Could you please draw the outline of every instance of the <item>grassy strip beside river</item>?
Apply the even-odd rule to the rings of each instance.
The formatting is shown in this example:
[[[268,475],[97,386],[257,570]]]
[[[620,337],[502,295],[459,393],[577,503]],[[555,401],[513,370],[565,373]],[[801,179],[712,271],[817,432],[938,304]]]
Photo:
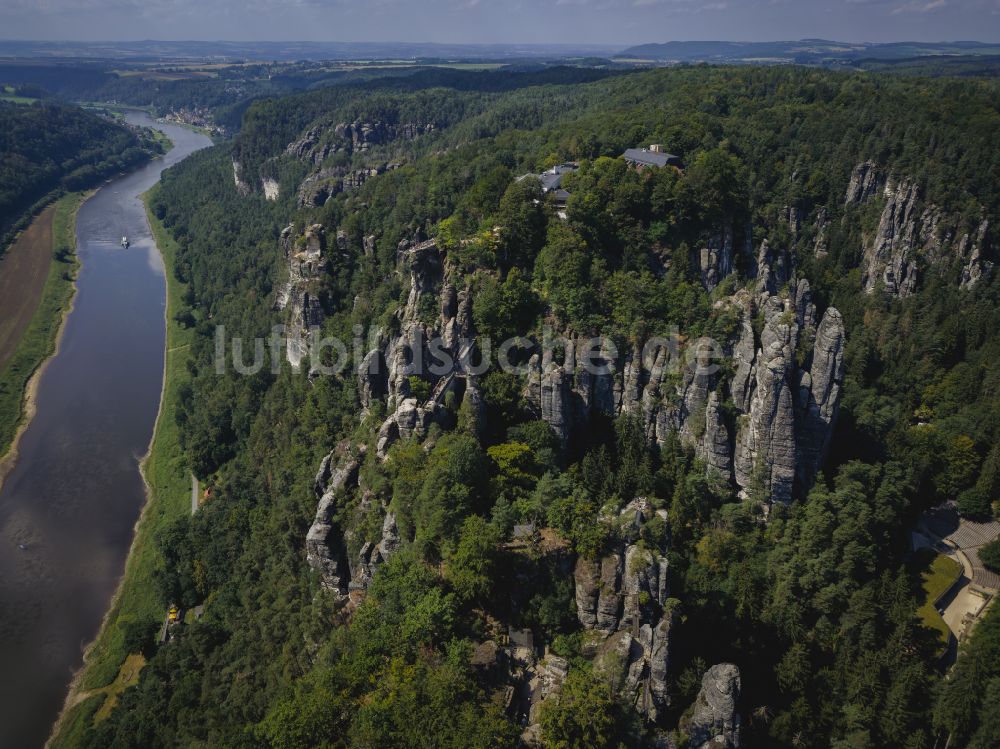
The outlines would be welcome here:
[[[72,193],[64,196],[55,203],[52,218],[52,251],[48,272],[38,305],[14,352],[0,372],[0,456],[6,456],[8,460],[0,462],[0,482],[3,477],[5,464],[12,465],[16,449],[11,449],[19,430],[32,408],[32,380],[43,364],[55,351],[62,324],[72,305],[78,262],[75,250],[75,221],[77,212],[85,197],[84,193]]]
[[[174,416],[181,386],[190,378],[186,366],[194,331],[185,328],[173,319],[185,288],[173,274],[176,243],[149,210],[146,194],[147,214],[154,238],[164,260],[167,292],[165,377],[159,411],[149,452],[141,465],[147,488],[147,501],[139,520],[126,565],[125,573],[96,639],[86,653],[82,670],[74,680],[66,705],[49,746],[58,749],[75,746],[91,721],[108,712],[100,709],[106,700],[116,700],[121,690],[137,681],[137,671],[126,679],[120,674],[129,654],[125,642],[125,629],[132,622],[151,625],[162,620],[165,613],[156,591],[155,578],[161,557],[154,540],[158,532],[177,518],[190,512],[190,475],[184,461]]]

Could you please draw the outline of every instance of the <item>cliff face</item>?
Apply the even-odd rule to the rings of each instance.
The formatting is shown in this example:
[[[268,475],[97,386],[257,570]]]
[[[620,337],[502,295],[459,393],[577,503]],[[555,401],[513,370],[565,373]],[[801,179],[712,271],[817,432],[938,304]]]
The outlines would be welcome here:
[[[342,192],[350,192],[359,188],[369,179],[398,167],[398,161],[389,163],[378,163],[373,166],[354,169],[344,166],[323,167],[311,173],[300,183],[297,193],[297,204],[301,207],[318,207],[323,205],[332,197]]]
[[[279,243],[287,263],[288,278],[279,289],[275,305],[277,309],[287,311],[286,334],[288,338],[286,358],[296,369],[300,366],[303,358],[308,352],[308,336],[311,329],[322,324],[324,317],[323,309],[318,296],[322,278],[326,270],[326,241],[324,228],[318,223],[306,228],[301,234],[297,234],[294,225],[290,225],[282,231]]]
[[[378,429],[375,440],[377,457],[384,460],[392,444],[401,439],[423,439],[434,422],[446,427],[454,426],[455,412],[464,405],[473,424],[482,421],[482,404],[475,376],[463,370],[460,362],[468,353],[472,336],[471,297],[468,287],[459,292],[446,276],[443,256],[434,241],[400,243],[397,252],[399,272],[409,274],[410,288],[406,304],[397,311],[398,334],[391,335],[382,330],[376,334],[376,345],[363,358],[358,371],[359,400],[365,413],[377,399],[385,399],[388,415]],[[394,517],[380,502],[376,508],[366,488],[357,481],[355,459],[343,456],[336,471],[321,468],[317,483],[320,500],[307,544],[307,558],[311,567],[320,574],[326,587],[345,596],[351,591],[365,591],[375,571],[400,545]],[[347,550],[352,547],[351,530],[335,528],[329,521],[341,491],[360,493],[363,514],[376,511],[384,513],[381,539],[363,542],[355,554]],[[431,366],[441,359],[432,357],[430,342],[438,341],[453,364],[449,367]],[[430,321],[421,317],[428,295],[434,299],[439,313]],[[430,396],[424,399],[416,397],[412,377],[428,384]],[[361,446],[346,449],[351,454],[363,453]],[[327,465],[337,463],[334,454],[325,459]],[[326,484],[321,478],[329,474]]]
[[[696,262],[702,283],[706,290],[712,291],[727,277],[739,268],[746,273],[753,274],[753,247],[751,226],[738,227],[732,220],[725,220],[717,232],[710,234],[696,254]]]
[[[331,125],[317,125],[312,127],[299,139],[289,144],[285,150],[286,154],[318,166],[332,156],[342,153],[350,155],[398,140],[411,140],[434,131],[435,127],[432,123],[406,123],[394,124],[382,122],[371,122],[356,121],[348,123],[342,122]]]
[[[594,634],[589,643],[596,666],[603,671],[622,696],[653,723],[669,705],[667,684],[670,662],[670,635],[673,617],[668,601],[668,562],[666,557],[638,542],[644,525],[657,516],[666,521],[666,511],[654,511],[647,499],[639,498],[626,505],[617,516],[601,518],[620,540],[598,561],[582,557],[577,560],[574,575],[577,616],[582,626]]]
[[[295,190],[298,206],[322,206],[329,198],[339,193],[358,189],[370,178],[399,167],[401,161],[375,157],[375,151],[396,141],[408,141],[433,132],[437,129],[433,123],[399,123],[357,121],[317,124],[309,128],[296,140],[287,145],[282,154],[259,164],[246,166],[241,159],[238,146],[233,161],[234,182],[240,194],[247,195],[257,192],[269,200],[278,200],[282,187],[273,175],[277,173],[277,159],[293,159],[308,164],[309,172]],[[253,174],[255,167],[260,179],[248,178],[247,173]]]
[[[396,124],[357,121],[350,123],[341,123],[331,126],[317,126],[310,129],[302,138],[288,145],[285,155],[311,164],[314,168],[298,187],[297,200],[299,206],[320,206],[338,193],[355,191],[371,178],[401,166],[400,160],[386,160],[368,156],[362,159],[363,166],[350,166],[358,154],[366,154],[380,146],[385,146],[395,141],[409,141],[433,132],[436,127],[431,123],[406,123]]]
[[[938,205],[923,202],[920,186],[911,178],[885,174],[872,162],[866,162],[854,168],[845,198],[845,206],[861,206],[875,200],[879,193],[884,201],[877,228],[864,242],[862,266],[863,291],[870,294],[880,289],[890,296],[901,299],[913,294],[928,269],[941,268],[955,274],[962,288],[970,288],[992,269],[992,264],[984,259],[988,252],[988,222],[985,218],[966,226],[959,218],[947,215]]]
[[[530,359],[524,394],[540,418],[547,421],[565,445],[575,427],[586,425],[597,411],[612,417],[631,415],[641,420],[649,440],[662,445],[672,433],[693,447],[710,472],[763,502],[790,502],[796,492],[808,491],[822,462],[837,415],[843,372],[844,326],[838,310],[828,309],[818,327],[807,280],[783,281],[784,293],[772,296],[768,289],[776,286],[775,272],[763,264],[756,299],[743,291],[722,303],[734,307],[740,319],[737,331],[722,353],[731,364],[731,377],[711,366],[718,363],[668,345],[638,346],[621,358],[603,350],[596,359],[607,366],[607,374],[586,373],[581,362],[591,347],[587,339],[570,339],[562,365],[537,354]],[[758,341],[751,322],[759,313],[765,324]],[[733,404],[733,419],[721,407],[727,400]]]
[[[740,749],[741,744],[740,733],[741,720],[737,708],[741,687],[739,668],[732,664],[720,664],[710,668],[703,677],[701,689],[695,702],[687,730],[689,738],[689,745],[695,749]]]
[[[338,595],[345,594],[350,581],[350,568],[347,562],[347,552],[341,535],[335,526],[332,517],[340,493],[356,485],[360,466],[359,456],[348,452],[348,446],[342,446],[323,459],[314,484],[314,490],[319,499],[315,518],[306,536],[306,556],[308,564],[318,573],[323,587]]]

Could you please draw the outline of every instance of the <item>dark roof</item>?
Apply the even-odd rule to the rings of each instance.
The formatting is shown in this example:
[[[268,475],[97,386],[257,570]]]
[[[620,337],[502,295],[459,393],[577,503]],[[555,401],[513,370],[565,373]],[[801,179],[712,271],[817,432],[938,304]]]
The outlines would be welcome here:
[[[541,183],[543,191],[546,192],[560,188],[563,175],[577,170],[579,166],[571,162],[568,162],[555,166],[537,176]]]
[[[627,161],[641,165],[663,167],[667,165],[680,165],[680,157],[668,153],[651,151],[647,149],[637,148],[631,148],[624,151],[623,158]]]

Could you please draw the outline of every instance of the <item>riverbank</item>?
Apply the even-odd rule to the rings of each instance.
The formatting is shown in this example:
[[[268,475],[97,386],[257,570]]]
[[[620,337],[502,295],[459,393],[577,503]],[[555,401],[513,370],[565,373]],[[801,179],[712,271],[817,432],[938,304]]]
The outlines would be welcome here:
[[[166,345],[163,388],[152,440],[141,465],[147,497],[136,527],[123,577],[95,640],[86,650],[83,666],[74,678],[62,712],[47,746],[53,749],[74,747],[93,720],[109,711],[101,709],[105,702],[117,700],[119,693],[139,679],[135,658],[130,659],[125,644],[125,627],[134,621],[152,627],[159,623],[165,613],[156,593],[155,577],[161,558],[154,541],[158,532],[176,519],[190,512],[190,478],[180,445],[177,426],[173,417],[181,388],[188,379],[187,362],[194,331],[184,327],[174,319],[186,286],[177,280],[173,272],[176,243],[147,207],[152,190],[143,197],[151,231],[164,262],[166,285]]]
[[[22,237],[28,242],[50,237],[51,251],[45,255],[49,258],[46,278],[39,292],[38,304],[24,325],[12,321],[13,312],[5,309],[5,300],[0,298],[0,314],[14,325],[9,333],[17,339],[10,343],[0,370],[0,485],[16,463],[18,442],[35,410],[35,395],[45,365],[57,352],[64,321],[72,308],[79,262],[76,253],[75,223],[78,210],[90,193],[66,194],[40,214]],[[39,272],[38,268],[23,266],[18,286],[31,292],[30,277]],[[16,243],[10,255],[4,259],[5,263],[15,258],[15,253],[27,248],[17,248]]]

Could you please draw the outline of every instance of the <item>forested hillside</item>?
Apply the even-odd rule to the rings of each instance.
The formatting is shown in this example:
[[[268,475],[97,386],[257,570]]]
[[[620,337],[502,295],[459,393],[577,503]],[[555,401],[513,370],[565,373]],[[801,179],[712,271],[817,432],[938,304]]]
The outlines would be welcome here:
[[[75,107],[48,103],[13,105],[0,102],[0,239],[4,237],[36,202],[53,193],[78,190],[92,186],[102,179],[126,170],[148,159],[151,153],[161,152],[161,148],[149,138]]]
[[[940,635],[917,616],[923,601],[908,534],[923,509],[954,499],[966,517],[990,517],[1000,493],[1000,403],[993,361],[1000,348],[1000,285],[993,268],[1000,207],[999,90],[991,81],[884,77],[790,68],[693,68],[644,72],[585,82],[521,80],[448,88],[319,91],[251,105],[236,143],[201,152],[167,173],[151,207],[181,246],[172,272],[189,286],[181,319],[196,331],[192,379],[175,414],[189,467],[210,488],[203,506],[159,536],[161,602],[204,610],[154,646],[155,621],[133,643],[150,656],[140,678],[81,740],[86,747],[515,747],[878,747],[996,747],[1000,693],[995,606],[980,622],[948,677]],[[291,335],[315,326],[361,354],[349,368],[326,374],[333,352],[308,343],[275,353],[261,345],[265,366],[250,375],[216,367],[218,329],[243,339],[241,369],[277,323]],[[682,165],[634,167],[621,154],[655,143]],[[532,175],[566,164],[559,193]],[[446,367],[412,366],[415,351],[449,357]],[[508,368],[498,367],[500,342],[517,337]],[[546,354],[546,334],[564,341]]]

